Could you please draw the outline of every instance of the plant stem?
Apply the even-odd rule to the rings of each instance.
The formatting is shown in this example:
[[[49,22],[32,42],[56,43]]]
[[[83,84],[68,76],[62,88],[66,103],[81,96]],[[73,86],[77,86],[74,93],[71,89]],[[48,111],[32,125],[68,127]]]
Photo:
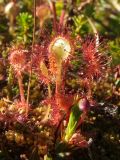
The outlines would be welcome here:
[[[60,23],[59,21],[60,27],[64,28],[63,27],[63,25],[65,14],[65,10],[62,10],[62,12],[60,18]],[[61,28],[61,30],[62,30],[62,29]]]
[[[22,103],[25,103],[24,90],[22,80],[22,76],[21,75],[17,75],[19,87],[21,100]]]
[[[51,88],[49,83],[48,86],[48,97],[51,98]]]
[[[33,34],[32,47],[32,52],[33,54],[33,50],[35,41],[35,35],[36,21],[36,0],[32,0],[34,1],[34,21]],[[32,53],[31,56],[31,62],[30,66],[31,64],[30,69],[29,80],[28,84],[27,97],[27,104],[29,107],[29,102],[30,90],[30,86],[32,75]]]
[[[60,61],[57,65],[57,70],[56,83],[56,95],[59,95],[61,87],[61,73],[62,65]]]
[[[53,14],[53,18],[54,30],[56,33],[57,29],[57,18],[56,11],[55,2],[51,2],[51,7]]]
[[[64,2],[63,10],[62,10],[59,22],[60,28],[62,31],[64,24],[64,20],[65,14],[67,3],[67,1],[65,0],[64,0],[63,4]]]

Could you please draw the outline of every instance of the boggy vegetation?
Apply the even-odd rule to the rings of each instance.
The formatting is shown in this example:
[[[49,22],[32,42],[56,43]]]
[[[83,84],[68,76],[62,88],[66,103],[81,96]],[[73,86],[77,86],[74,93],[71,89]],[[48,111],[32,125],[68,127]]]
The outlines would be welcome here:
[[[107,5],[106,2],[82,1],[40,1],[34,0],[26,1],[18,1],[20,2],[12,1],[8,2],[0,1],[0,23],[2,19],[0,26],[0,88],[1,86],[0,96],[0,158],[4,160],[17,160],[21,159],[30,160],[45,159],[43,160],[62,159],[69,159],[102,160],[111,160],[119,158],[119,108],[119,91],[120,81],[119,76],[120,72],[119,61],[119,39],[114,30],[111,34],[107,28],[107,24],[101,21],[102,15],[97,10],[106,10],[102,3],[109,6],[110,10],[110,15],[117,12],[118,8],[112,13],[112,5],[120,7],[118,3],[114,4],[111,0]],[[108,20],[106,14],[106,18],[111,25],[112,21]],[[110,28],[112,31],[112,24]]]

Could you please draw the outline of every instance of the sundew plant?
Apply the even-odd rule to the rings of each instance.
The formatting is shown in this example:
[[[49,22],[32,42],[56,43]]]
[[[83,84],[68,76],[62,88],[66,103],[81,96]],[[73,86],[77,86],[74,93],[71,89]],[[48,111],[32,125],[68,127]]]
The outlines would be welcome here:
[[[88,124],[92,124],[96,117],[91,120],[90,115],[95,113],[94,110],[99,110],[100,104],[105,105],[105,98],[99,104],[101,94],[98,92],[102,92],[99,87],[103,82],[108,81],[107,76],[112,73],[110,67],[111,61],[111,57],[108,53],[107,41],[98,32],[92,18],[89,16],[89,12],[93,10],[93,1],[71,1],[51,1],[53,0],[44,1],[30,0],[29,2],[25,0],[26,1],[11,1],[6,3],[1,1],[1,11],[4,10],[9,27],[8,31],[9,39],[5,46],[1,47],[1,57],[0,62],[1,68],[0,81],[3,77],[5,88],[1,91],[0,98],[0,160],[60,160],[64,159],[72,160],[76,159],[95,160],[91,150],[91,147],[95,141],[96,133],[89,133],[90,127],[87,127]],[[5,41],[3,36],[1,38],[1,44]],[[82,156],[85,151],[88,156]],[[81,9],[82,14],[78,16],[78,14]],[[119,74],[120,73],[116,72],[116,79]],[[88,10],[82,11],[84,7]],[[78,154],[77,159],[75,154]],[[116,83],[119,81],[117,78]],[[119,92],[115,87],[114,89]]]

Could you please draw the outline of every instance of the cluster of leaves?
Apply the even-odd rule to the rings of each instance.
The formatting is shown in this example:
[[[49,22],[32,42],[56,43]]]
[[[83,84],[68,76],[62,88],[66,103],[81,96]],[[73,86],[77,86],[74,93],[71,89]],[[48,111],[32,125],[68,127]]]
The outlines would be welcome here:
[[[31,35],[33,27],[33,19],[32,15],[31,15],[27,12],[22,12],[24,13],[20,13],[17,17],[16,19],[17,21],[17,27],[18,25],[17,30],[17,35],[16,35],[19,42],[19,43],[22,42],[26,44],[31,42],[32,40],[32,35]]]

